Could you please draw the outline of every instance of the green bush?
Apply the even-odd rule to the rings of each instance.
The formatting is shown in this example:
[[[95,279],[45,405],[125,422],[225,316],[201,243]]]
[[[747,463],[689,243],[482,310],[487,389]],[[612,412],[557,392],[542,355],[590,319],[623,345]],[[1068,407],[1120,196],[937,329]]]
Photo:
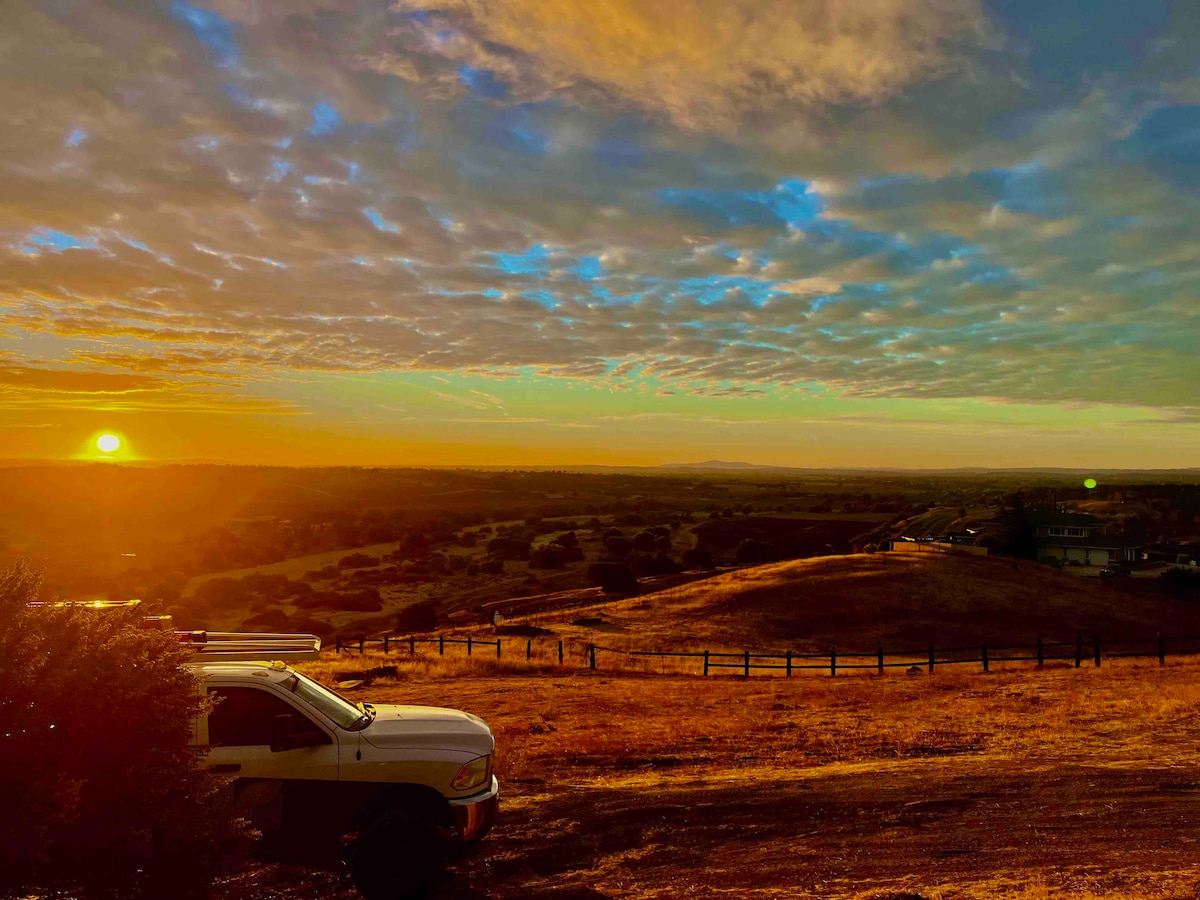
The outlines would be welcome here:
[[[198,768],[191,726],[206,704],[190,669],[179,665],[190,656],[171,633],[144,629],[137,610],[94,610],[76,607],[29,607],[38,594],[40,575],[21,564],[0,573],[0,797],[5,798],[0,830],[0,897],[59,891],[74,897],[179,897],[201,893],[233,849],[242,845],[243,832],[211,802],[219,782]]]

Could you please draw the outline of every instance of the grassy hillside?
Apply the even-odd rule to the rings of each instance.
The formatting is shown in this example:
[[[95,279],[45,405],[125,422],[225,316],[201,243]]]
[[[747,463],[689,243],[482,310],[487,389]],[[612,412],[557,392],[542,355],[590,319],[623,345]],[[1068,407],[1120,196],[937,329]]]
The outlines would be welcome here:
[[[881,553],[791,561],[742,569],[688,585],[583,609],[537,616],[537,624],[563,636],[585,636],[590,627],[570,624],[583,617],[602,620],[590,630],[604,631],[604,643],[619,649],[642,647],[787,647],[819,651],[835,645],[845,650],[902,649],[977,643],[985,637],[993,644],[1032,642],[1038,635],[1050,640],[1071,640],[1078,629],[1107,639],[1152,637],[1157,630],[1178,633],[1200,628],[1200,610],[1153,596],[1133,596],[1098,580],[1077,578],[1039,564],[945,554],[911,555]]]

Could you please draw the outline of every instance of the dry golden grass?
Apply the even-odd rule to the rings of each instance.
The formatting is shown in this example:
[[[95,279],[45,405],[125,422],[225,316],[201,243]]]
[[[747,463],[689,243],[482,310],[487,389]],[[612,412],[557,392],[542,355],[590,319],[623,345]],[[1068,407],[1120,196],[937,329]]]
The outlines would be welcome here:
[[[785,649],[827,651],[830,646],[870,653],[880,646],[890,650],[957,645],[1031,643],[1040,636],[1048,640],[1072,640],[1079,629],[1101,637],[1146,637],[1200,627],[1200,611],[1155,597],[1132,597],[1097,579],[1082,579],[1033,563],[945,554],[909,555],[881,553],[792,561],[737,570],[710,579],[638,597],[532,617],[530,621],[560,637],[622,649]],[[600,626],[571,625],[584,616],[603,618]]]
[[[1174,661],[1166,667],[1130,662],[1093,669],[843,678],[694,678],[548,669],[524,674],[511,662],[428,659],[397,663],[397,676],[349,693],[356,699],[455,706],[483,715],[498,735],[497,761],[505,796],[500,824],[470,857],[461,861],[445,896],[463,898],[643,898],[706,897],[960,900],[1111,900],[1195,898],[1200,887],[1200,741],[1200,664]],[[277,879],[281,897],[351,897],[343,883],[303,873],[260,873],[225,885],[223,898],[255,895],[265,877]],[[324,678],[351,666],[345,658],[307,666]]]

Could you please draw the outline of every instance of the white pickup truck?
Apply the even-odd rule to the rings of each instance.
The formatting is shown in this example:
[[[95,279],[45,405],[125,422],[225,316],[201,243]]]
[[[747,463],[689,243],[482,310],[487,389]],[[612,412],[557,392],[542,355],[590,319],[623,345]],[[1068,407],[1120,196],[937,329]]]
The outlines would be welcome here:
[[[495,821],[500,793],[492,768],[494,736],[482,719],[461,711],[433,707],[353,703],[288,666],[282,659],[315,658],[321,642],[312,635],[267,635],[199,632],[180,635],[192,645],[199,688],[216,699],[214,710],[196,723],[195,741],[207,768],[233,778],[224,799],[262,831],[264,847],[287,858],[313,859],[315,855],[341,853],[361,893],[369,899],[424,896],[449,845],[478,841]]]

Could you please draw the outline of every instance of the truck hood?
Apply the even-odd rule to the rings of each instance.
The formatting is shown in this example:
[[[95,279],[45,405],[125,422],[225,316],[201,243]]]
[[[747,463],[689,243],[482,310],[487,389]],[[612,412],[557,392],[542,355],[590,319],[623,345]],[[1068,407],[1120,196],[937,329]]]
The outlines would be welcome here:
[[[490,754],[494,748],[494,739],[490,729],[481,718],[454,709],[420,706],[375,704],[375,720],[360,734],[367,742],[381,749],[421,748],[468,751],[480,755]]]

